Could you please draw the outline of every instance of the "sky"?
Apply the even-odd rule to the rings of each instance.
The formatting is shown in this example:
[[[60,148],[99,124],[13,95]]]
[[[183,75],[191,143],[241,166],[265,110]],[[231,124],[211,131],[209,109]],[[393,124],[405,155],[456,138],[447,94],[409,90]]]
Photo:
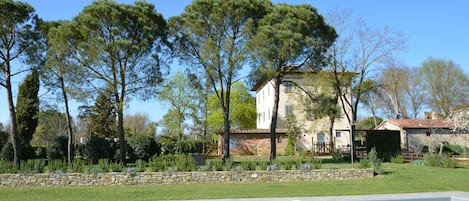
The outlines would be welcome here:
[[[469,76],[469,12],[467,12],[469,1],[465,0],[453,0],[449,1],[437,0],[358,0],[354,1],[348,0],[274,0],[273,3],[310,4],[315,7],[321,15],[326,16],[335,11],[348,10],[356,17],[361,17],[370,28],[382,28],[386,26],[403,33],[406,40],[406,49],[395,55],[398,60],[407,65],[417,67],[426,59],[430,57],[441,59],[450,60],[461,66],[465,73]],[[85,6],[91,4],[93,0],[22,0],[35,8],[37,14],[44,20],[70,20],[81,12]],[[144,101],[132,100],[125,109],[125,114],[143,113],[149,116],[152,121],[159,121],[167,110],[168,106],[157,100]],[[186,6],[190,4],[191,0],[148,0],[146,1],[155,4],[156,10],[161,13],[166,19],[181,14]],[[1,87],[0,92],[0,120],[5,126],[9,121],[8,105],[6,101],[6,91]],[[170,65],[172,72],[185,70],[183,66],[179,66],[178,62],[174,62]],[[16,100],[16,90],[23,77],[19,75],[13,82],[15,90],[14,100]],[[72,104],[72,114],[77,115],[78,104]],[[117,0],[117,2],[131,4],[135,1],[125,0]]]

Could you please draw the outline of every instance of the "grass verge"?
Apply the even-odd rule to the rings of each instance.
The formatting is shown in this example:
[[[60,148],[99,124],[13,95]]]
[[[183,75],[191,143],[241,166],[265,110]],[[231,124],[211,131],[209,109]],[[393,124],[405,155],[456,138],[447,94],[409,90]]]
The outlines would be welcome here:
[[[426,192],[449,191],[468,191],[469,187],[469,168],[446,169],[433,167],[416,166],[411,164],[390,164],[386,163],[384,166],[386,173],[371,179],[340,181],[308,182],[278,183],[248,184],[210,184],[188,185],[142,186],[96,187],[66,187],[44,188],[6,188],[0,189],[0,200],[22,200],[27,201],[50,200],[85,200],[90,201],[97,200],[104,201],[137,200],[141,201],[146,200],[170,200],[193,199],[238,198],[273,197],[329,196],[346,195],[381,194],[398,193]]]

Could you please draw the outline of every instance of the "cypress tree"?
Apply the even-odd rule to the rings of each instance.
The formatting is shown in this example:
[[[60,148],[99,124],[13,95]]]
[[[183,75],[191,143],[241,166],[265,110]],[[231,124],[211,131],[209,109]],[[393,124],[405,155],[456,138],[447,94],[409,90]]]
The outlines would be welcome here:
[[[19,139],[21,144],[25,145],[29,145],[38,124],[39,102],[38,91],[39,93],[39,76],[37,70],[33,69],[31,73],[25,79],[21,84],[19,88],[17,99],[17,109],[16,116],[18,133]]]

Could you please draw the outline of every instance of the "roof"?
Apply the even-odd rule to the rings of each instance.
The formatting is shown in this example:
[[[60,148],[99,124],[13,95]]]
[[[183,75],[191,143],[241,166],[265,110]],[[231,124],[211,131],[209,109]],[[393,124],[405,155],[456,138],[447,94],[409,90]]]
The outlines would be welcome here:
[[[419,128],[423,129],[430,128],[450,128],[451,124],[448,122],[444,120],[440,119],[388,119],[381,123],[378,127],[382,126],[383,124],[387,122],[402,128]]]
[[[233,135],[240,134],[254,134],[252,135],[259,134],[270,134],[270,129],[231,129],[230,132],[230,134],[235,134]],[[287,133],[287,129],[276,129],[276,134],[285,134]],[[216,133],[219,134],[223,134],[223,130],[220,130]]]
[[[285,73],[285,75],[300,74],[312,73],[315,74],[321,72],[328,72],[333,73],[333,71],[319,70],[307,70],[297,69],[293,69],[283,73]],[[251,91],[256,91],[261,88],[269,81],[273,79],[268,80],[270,79],[268,77],[264,75],[265,76],[261,76],[259,79],[251,89]],[[354,75],[359,74],[355,72],[350,72],[346,71],[348,72],[337,72],[340,73],[346,73]]]

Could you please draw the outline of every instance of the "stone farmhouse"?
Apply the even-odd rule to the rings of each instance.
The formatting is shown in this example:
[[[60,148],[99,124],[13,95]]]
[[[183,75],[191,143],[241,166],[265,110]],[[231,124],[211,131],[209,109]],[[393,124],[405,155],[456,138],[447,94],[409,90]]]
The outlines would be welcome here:
[[[375,129],[382,130],[393,130],[400,131],[401,143],[401,149],[413,152],[420,152],[426,147],[431,151],[433,151],[441,145],[441,143],[445,143],[467,147],[469,144],[469,133],[455,133],[451,122],[438,118],[438,115],[434,112],[430,113],[426,113],[424,119],[388,119],[379,124]]]
[[[328,154],[337,149],[349,149],[351,143],[350,134],[350,126],[343,110],[340,113],[340,118],[335,119],[332,129],[332,133],[330,133],[330,122],[328,117],[316,118],[312,115],[307,114],[308,107],[301,102],[307,98],[305,94],[298,86],[299,86],[305,89],[312,89],[321,90],[322,86],[313,79],[317,72],[291,72],[284,76],[284,81],[280,87],[278,115],[277,120],[276,141],[277,153],[280,154],[284,153],[287,143],[286,117],[290,115],[295,115],[299,127],[301,127],[301,132],[296,139],[296,152],[311,152],[314,154]],[[272,80],[260,80],[252,89],[256,94],[256,106],[257,116],[256,129],[233,129],[230,134],[230,152],[234,154],[263,155],[269,155],[271,146],[270,137],[270,126],[274,101],[274,88]],[[222,150],[223,140],[223,135],[219,135],[218,150]],[[339,108],[343,108],[339,101]],[[296,82],[297,86],[290,82]]]

